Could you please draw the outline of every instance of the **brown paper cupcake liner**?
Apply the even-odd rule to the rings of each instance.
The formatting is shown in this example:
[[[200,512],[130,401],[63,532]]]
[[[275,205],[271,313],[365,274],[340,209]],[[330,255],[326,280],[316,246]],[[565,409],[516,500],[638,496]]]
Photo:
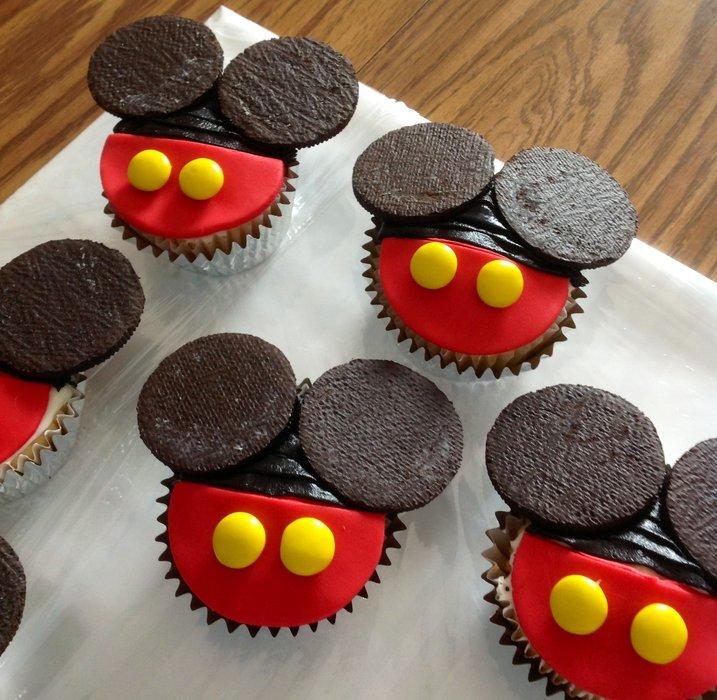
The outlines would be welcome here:
[[[510,581],[513,554],[519,543],[523,533],[529,524],[527,519],[516,516],[509,512],[499,511],[496,515],[499,527],[488,530],[486,534],[493,544],[481,554],[490,563],[490,567],[481,577],[494,588],[483,599],[497,608],[489,620],[504,629],[499,644],[514,647],[513,665],[530,665],[528,676],[530,682],[546,680],[546,696],[562,692],[566,698],[580,698],[586,700],[606,700],[602,697],[581,689],[559,674],[546,663],[532,646],[520,626],[512,600]],[[717,696],[716,688],[692,700],[714,700]]]
[[[12,460],[10,467],[0,477],[0,499],[13,500],[32,491],[55,475],[65,463],[75,441],[80,421],[82,407],[84,403],[84,393],[85,379],[84,375],[75,375],[68,384],[72,390],[71,396],[58,410],[48,428]]]
[[[122,238],[133,242],[138,250],[149,249],[156,258],[166,253],[168,261],[190,270],[222,275],[246,270],[260,263],[278,249],[290,227],[295,187],[297,161],[293,161],[287,165],[286,177],[281,191],[269,209],[253,219],[239,226],[200,238],[172,239],[141,232],[132,227],[119,216],[108,202],[103,211],[112,218],[111,227],[122,229]]]
[[[190,594],[190,606],[191,610],[206,608],[207,612],[206,621],[209,626],[220,620],[224,620],[229,633],[233,633],[238,627],[245,627],[253,639],[263,626],[248,625],[230,620],[215,612],[193,593],[181,576],[172,558],[167,527],[167,509],[171,493],[171,486],[175,480],[173,476],[161,482],[168,490],[167,494],[157,499],[158,503],[164,505],[165,510],[157,519],[164,529],[155,539],[165,547],[158,560],[169,562],[170,567],[164,579],[175,579],[179,582],[174,597],[179,597],[186,594]],[[405,530],[406,526],[397,515],[386,516],[385,535],[382,554],[377,566],[391,566],[391,561],[388,555],[388,550],[392,548],[400,550],[401,546],[395,536],[397,532]],[[276,637],[282,629],[288,629],[292,636],[296,637],[301,627],[309,627],[312,632],[316,632],[319,623],[325,621],[319,620],[305,625],[288,627],[267,627],[272,637]],[[376,568],[367,582],[380,583],[380,578]],[[357,594],[357,597],[368,598],[366,583]],[[339,611],[324,619],[333,625]],[[353,610],[353,600],[342,608],[350,614]]]
[[[379,319],[388,318],[387,331],[398,330],[397,342],[410,341],[409,352],[413,353],[420,349],[424,354],[424,359],[428,361],[435,357],[439,358],[441,369],[453,364],[460,374],[471,368],[478,378],[489,370],[497,379],[506,368],[516,376],[527,366],[532,369],[536,368],[543,357],[551,356],[556,343],[566,340],[564,333],[565,329],[575,327],[573,315],[584,312],[577,300],[587,296],[582,289],[571,284],[566,302],[558,317],[540,337],[521,347],[504,353],[491,355],[472,355],[449,350],[432,343],[405,325],[402,320],[392,308],[381,287],[378,263],[379,259],[379,245],[375,241],[376,228],[366,231],[371,240],[362,247],[369,253],[362,261],[368,268],[362,275],[370,280],[366,290],[372,298],[371,304],[382,307],[377,315]]]

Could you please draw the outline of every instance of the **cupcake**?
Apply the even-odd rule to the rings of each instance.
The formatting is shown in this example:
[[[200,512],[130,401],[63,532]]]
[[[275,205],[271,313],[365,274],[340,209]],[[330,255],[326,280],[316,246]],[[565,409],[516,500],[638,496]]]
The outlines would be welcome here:
[[[279,247],[289,228],[298,149],[313,146],[340,133],[352,116],[358,99],[358,83],[350,61],[324,43],[301,37],[287,37],[257,42],[232,60],[222,73],[223,52],[214,34],[205,25],[177,16],[157,16],[137,21],[114,32],[96,49],[90,61],[87,79],[91,94],[100,107],[121,119],[104,144],[100,166],[102,186],[112,224],[141,249],[150,248],[156,257],[166,252],[169,259],[191,269],[223,274],[250,268]]]
[[[4,539],[0,538],[0,654],[1,656],[12,640],[20,625],[25,605],[26,583],[24,571],[21,563],[13,549]]]
[[[18,256],[0,269],[0,451],[0,496],[10,498],[26,492],[48,479],[61,467],[74,440],[83,402],[84,372],[113,355],[131,336],[139,323],[144,305],[144,296],[140,282],[129,261],[120,253],[93,241],[64,239],[41,244]]]
[[[612,393],[581,385],[557,385],[521,396],[502,411],[486,439],[486,461],[489,477],[511,511],[497,513],[499,526],[487,533],[494,545],[483,554],[492,564],[484,577],[493,587],[485,599],[496,607],[492,620],[506,629],[500,643],[515,646],[514,664],[530,663],[529,680],[547,679],[547,693],[563,691],[567,697],[668,700],[707,697],[717,684],[717,438],[698,443],[668,470],[654,425],[636,407]]]
[[[389,318],[387,330],[398,329],[398,341],[410,340],[410,351],[423,350],[426,361],[438,356],[442,367],[453,364],[460,373],[470,369],[479,376],[489,369],[497,378],[506,367],[516,375],[525,363],[535,368],[542,356],[552,354],[554,343],[565,339],[563,329],[574,326],[572,315],[580,311],[578,299],[585,296],[583,270],[608,265],[626,253],[637,227],[637,214],[626,193],[609,174],[585,156],[558,148],[534,148],[519,152],[494,176],[494,151],[485,139],[472,131],[447,124],[425,123],[393,130],[373,143],[359,156],[353,171],[353,190],[360,204],[374,216],[365,261],[372,303],[381,307],[379,318]]]
[[[153,454],[172,470],[160,520],[166,530],[157,538],[167,547],[159,559],[171,562],[167,577],[179,580],[177,596],[190,592],[192,609],[206,607],[208,625],[223,618],[230,632],[244,624],[253,637],[264,626],[275,636],[284,627],[296,635],[305,624],[315,631],[320,620],[334,621],[339,610],[351,610],[355,596],[367,597],[366,583],[379,581],[377,566],[391,564],[386,550],[399,546],[393,533],[404,528],[397,514],[423,506],[443,492],[461,465],[462,425],[451,403],[433,383],[399,364],[376,360],[355,360],[327,371],[312,385],[307,379],[297,387],[291,365],[279,349],[254,335],[218,334],[191,341],[164,359],[144,384],[138,403],[139,435]]]

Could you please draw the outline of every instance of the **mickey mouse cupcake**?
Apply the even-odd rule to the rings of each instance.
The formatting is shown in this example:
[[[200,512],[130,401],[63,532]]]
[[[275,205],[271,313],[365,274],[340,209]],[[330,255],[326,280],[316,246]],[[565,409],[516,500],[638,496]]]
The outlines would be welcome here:
[[[104,145],[100,167],[107,212],[139,249],[150,247],[156,257],[166,250],[170,260],[202,270],[225,274],[253,266],[276,249],[288,230],[297,149],[313,146],[339,133],[349,121],[357,105],[358,83],[350,61],[324,43],[301,37],[288,37],[258,42],[233,59],[222,74],[223,50],[208,27],[182,17],[163,16],[147,18],[116,30],[93,52],[88,71],[88,86],[98,105],[121,119]]]
[[[295,635],[303,624],[314,630],[322,619],[333,623],[340,609],[351,611],[354,597],[365,596],[368,581],[379,582],[376,566],[390,564],[386,549],[399,546],[393,534],[404,527],[396,514],[426,505],[444,490],[461,465],[462,427],[451,402],[433,383],[400,365],[388,361],[356,360],[327,371],[313,385],[306,379],[298,388],[290,363],[276,347],[251,335],[221,334],[193,340],[163,360],[144,385],[138,404],[139,434],[152,453],[175,473],[165,483],[170,493],[159,501],[167,507],[159,519],[167,528],[158,539],[167,546],[161,558],[172,563],[167,578],[179,579],[177,594],[191,593],[191,608],[206,607],[208,624],[223,618],[231,632],[243,623],[253,637],[261,627],[268,627],[273,636],[286,627]]]
[[[63,463],[74,440],[84,396],[82,392],[85,377],[80,373],[106,360],[126,343],[139,323],[144,305],[144,296],[140,282],[130,263],[122,254],[93,241],[65,239],[42,244],[20,255],[0,269],[0,455],[0,496],[11,497],[24,493],[51,477]]]
[[[1,656],[12,640],[20,625],[22,618],[25,604],[26,584],[24,571],[21,563],[13,549],[4,539],[0,538],[0,654]]]
[[[567,697],[668,700],[707,697],[717,684],[717,438],[702,442],[684,454],[670,470],[665,467],[663,451],[653,424],[636,407],[612,393],[580,385],[557,385],[519,397],[501,412],[486,441],[486,463],[491,481],[511,510],[497,514],[499,527],[487,533],[494,544],[484,555],[492,564],[484,578],[494,586],[486,600],[498,607],[492,620],[506,629],[500,643],[515,646],[514,664],[530,663],[529,680],[547,678],[547,694],[563,691]]]
[[[519,152],[494,176],[494,151],[483,137],[467,129],[445,124],[426,123],[394,130],[375,141],[359,156],[353,171],[353,189],[360,204],[373,214],[374,228],[368,232],[367,276],[373,303],[382,307],[378,317],[389,317],[388,330],[399,329],[398,342],[409,339],[411,352],[422,348],[427,360],[438,355],[442,368],[453,363],[460,373],[471,368],[479,376],[488,369],[497,377],[506,367],[516,375],[524,362],[535,368],[542,356],[551,354],[555,342],[564,340],[563,329],[574,325],[571,316],[581,310],[576,300],[584,296],[582,270],[608,265],[624,255],[637,231],[636,211],[620,185],[604,170],[584,156],[563,149],[535,148]]]

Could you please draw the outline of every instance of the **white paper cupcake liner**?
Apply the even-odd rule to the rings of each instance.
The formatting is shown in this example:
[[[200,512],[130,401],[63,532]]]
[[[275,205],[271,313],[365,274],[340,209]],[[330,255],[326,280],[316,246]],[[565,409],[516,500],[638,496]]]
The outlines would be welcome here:
[[[273,254],[287,238],[290,231],[298,163],[295,161],[288,164],[285,185],[276,201],[264,216],[262,222],[253,224],[250,233],[241,236],[240,240],[231,240],[233,233],[229,231],[218,232],[211,237],[219,242],[216,246],[198,243],[196,247],[199,252],[193,254],[182,251],[181,241],[175,242],[171,239],[165,239],[164,245],[158,245],[156,237],[145,234],[132,228],[115,213],[110,204],[105,207],[105,213],[112,217],[112,227],[123,229],[122,238],[133,241],[138,250],[148,249],[157,257],[162,256],[184,269],[196,272],[224,276],[247,270],[257,265]],[[187,239],[191,245],[193,239]]]
[[[19,459],[16,467],[6,471],[0,482],[0,499],[6,501],[15,499],[31,492],[54,476],[65,463],[76,439],[80,421],[82,407],[84,403],[84,391],[86,379],[83,375],[76,375],[71,382],[73,392],[70,398],[60,409],[55,418],[56,427],[51,427],[42,433],[43,441],[37,440],[30,446],[31,456]]]

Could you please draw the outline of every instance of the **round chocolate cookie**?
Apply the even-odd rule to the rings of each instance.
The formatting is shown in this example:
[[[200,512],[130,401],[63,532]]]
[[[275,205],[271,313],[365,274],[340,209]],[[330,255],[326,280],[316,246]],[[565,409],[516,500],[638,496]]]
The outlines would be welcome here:
[[[303,448],[311,466],[321,478],[357,507],[389,513],[395,513],[421,507],[440,494],[460,468],[463,440],[461,423],[451,402],[432,382],[403,366],[390,361],[356,360],[329,370],[316,381],[305,397],[300,417],[299,433]]]
[[[21,622],[25,603],[26,583],[24,571],[22,565],[14,551],[4,539],[0,538],[0,654],[3,653],[12,640]]]
[[[587,157],[571,151],[554,148],[534,148],[522,151],[509,160],[495,178],[496,197],[501,213],[523,241],[548,260],[579,269],[600,267],[614,262],[626,252],[637,231],[637,214],[626,193],[610,174]]]
[[[120,28],[104,40],[92,54],[87,75],[89,89],[97,104],[105,110],[119,117],[137,117],[165,115],[190,105],[211,88],[221,73],[223,61],[222,49],[212,31],[204,25],[186,18],[167,15],[146,18]]]
[[[273,441],[290,420],[296,397],[296,384],[293,371],[288,361],[278,348],[256,336],[226,333],[202,337],[186,344],[164,359],[149,377],[140,394],[137,410],[140,436],[155,456],[176,472],[201,474],[230,468],[259,453]]]
[[[545,526],[568,532],[598,532],[622,525],[646,509],[657,497],[665,476],[664,454],[654,424],[634,406],[620,397],[605,391],[586,386],[562,384],[553,386],[518,397],[501,412],[486,439],[486,461],[489,477],[498,492],[512,509]]]
[[[87,369],[107,359],[126,343],[140,322],[145,300],[139,279],[130,263],[121,253],[93,241],[65,239],[41,244],[15,258],[0,269],[0,362],[16,373],[36,379],[57,380]]]
[[[712,578],[717,582],[717,437],[699,443],[683,455],[669,472],[665,499],[669,520],[681,544]]]
[[[357,159],[353,172],[353,189],[358,202],[370,212],[389,218],[409,220],[434,218],[452,212],[479,196],[492,179],[494,167],[494,155],[492,147],[482,136],[468,129],[448,124],[423,123],[391,131],[372,143]]]
[[[315,145],[335,135],[345,127],[355,110],[358,97],[358,83],[353,67],[348,59],[323,42],[301,37],[283,37],[259,42],[249,47],[228,65],[219,84],[220,103],[223,114],[252,140],[279,147],[298,148]]]

